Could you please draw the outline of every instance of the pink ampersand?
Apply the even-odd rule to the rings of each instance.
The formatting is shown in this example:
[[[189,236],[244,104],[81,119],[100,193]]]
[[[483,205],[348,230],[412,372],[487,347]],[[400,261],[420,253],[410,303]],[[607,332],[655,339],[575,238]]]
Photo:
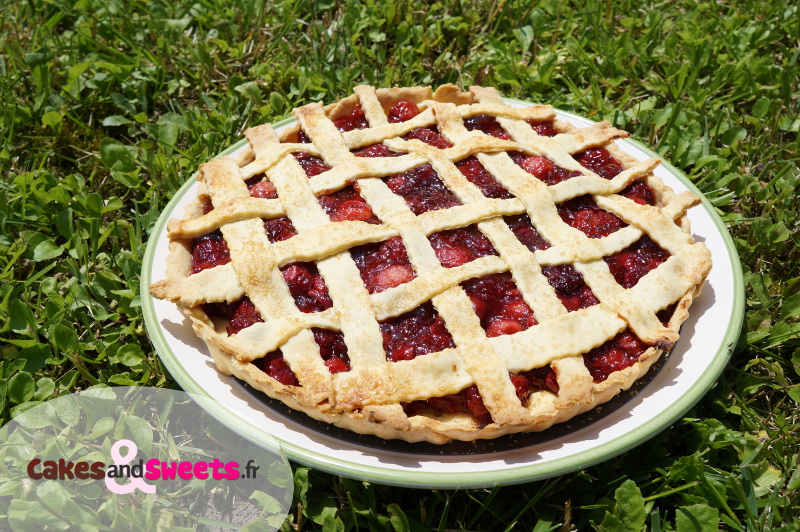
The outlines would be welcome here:
[[[115,479],[106,475],[105,482],[107,488],[116,494],[127,494],[137,489],[145,493],[155,493],[156,487],[145,482],[143,478],[129,477],[129,482],[125,484],[118,484]],[[111,448],[111,456],[114,465],[127,465],[135,458],[138,452],[138,446],[131,440],[124,439],[116,442]],[[120,454],[120,448],[126,447],[126,453],[124,456]]]

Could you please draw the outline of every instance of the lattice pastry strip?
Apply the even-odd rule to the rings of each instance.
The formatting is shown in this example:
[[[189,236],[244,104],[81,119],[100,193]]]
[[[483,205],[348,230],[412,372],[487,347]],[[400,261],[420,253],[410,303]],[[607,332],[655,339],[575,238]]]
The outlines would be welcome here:
[[[610,142],[627,134],[602,123],[579,130],[557,121],[551,107],[509,108],[495,90],[475,86],[466,94],[453,87],[381,90],[359,85],[353,95],[334,105],[311,104],[294,111],[299,125],[278,136],[269,125],[247,130],[248,147],[234,158],[220,158],[201,167],[200,201],[187,209],[187,219],[169,221],[168,233],[172,241],[167,279],[151,286],[153,295],[178,302],[209,347],[220,370],[236,376],[316,418],[353,430],[411,441],[490,438],[513,432],[543,429],[605,401],[643,374],[661,351],[672,346],[691,299],[698,294],[710,266],[708,250],[689,237],[684,212],[699,200],[688,192],[677,196],[652,175],[657,159],[639,162],[620,155]],[[317,272],[313,291],[333,307],[300,308],[295,279],[283,271],[304,263]],[[579,208],[612,222],[612,229],[595,235],[569,217]],[[638,253],[652,262],[647,271],[619,270],[620,257]],[[624,366],[601,375],[614,350],[633,349]],[[353,221],[332,221],[330,208],[342,209],[348,204]],[[548,166],[562,173],[551,183],[535,172]],[[590,159],[610,153],[612,173]],[[235,307],[232,319],[215,314],[218,305]],[[198,253],[211,253],[212,264],[196,264]],[[268,223],[275,220],[285,232],[269,235]],[[202,211],[204,197],[209,197],[214,210]],[[663,310],[676,303],[680,311]],[[409,189],[404,183],[422,179]]]

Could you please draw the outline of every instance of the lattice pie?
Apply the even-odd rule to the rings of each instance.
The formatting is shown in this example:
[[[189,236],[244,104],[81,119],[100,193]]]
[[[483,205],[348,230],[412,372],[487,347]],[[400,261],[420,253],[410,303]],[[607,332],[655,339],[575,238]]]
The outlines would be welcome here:
[[[310,416],[361,433],[413,441],[441,442],[493,438],[510,433],[542,430],[604,402],[630,386],[678,339],[678,329],[712,266],[709,250],[690,236],[685,211],[701,201],[691,193],[675,194],[651,173],[659,160],[636,161],[620,151],[612,141],[628,135],[604,122],[580,130],[558,119],[550,106],[511,108],[493,88],[473,87],[466,93],[449,84],[433,92],[428,88],[378,89],[363,85],[334,105],[310,104],[293,111],[298,121],[279,135],[269,124],[246,131],[248,146],[236,156],[213,159],[199,168],[199,196],[186,210],[185,219],[168,222],[171,245],[167,278],[150,286],[153,296],[174,301],[191,319],[195,332],[205,341],[220,371],[238,378]]]

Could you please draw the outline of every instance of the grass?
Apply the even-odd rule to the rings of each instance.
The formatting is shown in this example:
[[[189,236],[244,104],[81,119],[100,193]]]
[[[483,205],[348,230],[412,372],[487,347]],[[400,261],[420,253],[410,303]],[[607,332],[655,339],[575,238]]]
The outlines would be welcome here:
[[[713,203],[733,236],[746,274],[746,324],[728,367],[713,390],[684,418],[643,447],[570,475],[516,486],[456,491],[390,488],[295,466],[295,501],[284,530],[604,530],[796,530],[800,525],[800,417],[800,315],[798,230],[800,134],[800,10],[796,5],[751,1],[719,2],[488,2],[425,3],[242,1],[9,0],[0,12],[0,350],[0,419],[5,420],[39,402],[97,384],[172,386],[144,331],[138,293],[142,254],[149,232],[169,198],[203,161],[240,138],[245,127],[284,118],[293,106],[317,100],[335,101],[363,81],[380,86],[453,83],[494,85],[507,96],[539,101],[595,119],[608,119],[651,146],[689,176]],[[0,515],[8,511],[8,496],[0,498]]]

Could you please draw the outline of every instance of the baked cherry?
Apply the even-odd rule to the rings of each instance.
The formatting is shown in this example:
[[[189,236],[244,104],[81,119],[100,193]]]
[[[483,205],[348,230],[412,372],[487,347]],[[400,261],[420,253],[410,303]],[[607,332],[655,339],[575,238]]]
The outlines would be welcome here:
[[[396,123],[408,121],[419,114],[419,110],[416,104],[407,100],[400,100],[390,108],[388,115],[388,121],[391,123]]]
[[[288,217],[280,217],[282,218],[270,219],[264,219],[263,222],[269,240],[273,243],[289,239],[297,234],[296,230]]]
[[[318,328],[311,329],[315,341],[319,347],[321,356],[328,370],[333,374],[350,370],[350,362],[347,347],[344,341],[344,337],[341,332]]]
[[[454,195],[444,184],[430,164],[424,164],[401,174],[397,174],[382,179],[393,193],[403,197],[413,213],[418,215],[424,212],[461,205],[460,201]]]
[[[542,136],[552,137],[558,134],[558,132],[555,128],[554,124],[552,120],[539,121],[531,120],[526,121],[532,128],[535,132]]]
[[[230,321],[227,323],[226,330],[229,336],[237,333],[243,329],[251,326],[256,323],[263,322],[259,312],[248,298],[243,298],[239,302],[231,316]]]
[[[488,338],[517,333],[525,330],[538,323],[535,318],[533,312],[525,302],[521,293],[514,283],[510,273],[500,273],[466,281],[461,285],[472,302],[475,311]]]
[[[475,156],[470,156],[456,163],[456,166],[465,177],[469,181],[478,187],[484,196],[491,198],[506,199],[513,197],[495,178],[492,174],[488,172]]]
[[[558,205],[558,212],[563,221],[573,227],[582,231],[590,238],[601,238],[611,234],[626,226],[624,222],[614,214],[599,207],[589,195],[583,195]]]
[[[582,274],[569,265],[560,265],[558,266],[543,268],[542,272],[547,278],[549,283],[555,290],[556,294],[568,311],[574,311],[598,304],[599,300],[595,296],[591,290],[585,283]]]
[[[415,309],[397,317],[389,319],[380,324],[383,340],[383,345],[389,361],[394,362],[402,360],[410,360],[418,356],[454,347],[455,345],[450,334],[447,330],[444,322],[429,300]]]
[[[533,175],[548,185],[551,186],[576,176],[581,174],[575,171],[571,171],[557,165],[545,157],[541,156],[527,156],[520,152],[511,152],[509,155],[513,161],[529,173]]]
[[[411,131],[404,137],[407,140],[419,140],[434,147],[441,149],[445,149],[453,146],[448,140],[443,137],[436,126],[425,128],[418,128]]]
[[[585,151],[572,156],[583,166],[606,179],[610,179],[621,173],[623,169],[621,163],[615,158],[611,154],[606,148],[590,148]]]
[[[549,248],[550,244],[541,236],[533,225],[527,213],[513,216],[505,216],[504,220],[507,224],[512,232],[518,239],[523,244],[532,252]]]
[[[475,224],[467,227],[437,232],[429,236],[429,240],[437,257],[444,267],[449,268],[456,267],[484,256],[498,254],[487,237],[479,231]]]
[[[277,350],[268,354],[261,359],[254,362],[259,368],[271,377],[284,385],[291,386],[298,386],[299,383],[293,371],[285,360],[281,351]]]
[[[638,338],[632,331],[626,330],[600,346],[591,350],[583,355],[584,362],[595,382],[601,382],[607,379],[611,373],[622,370],[636,363],[649,346]]]
[[[345,132],[358,129],[359,130],[369,127],[369,125],[364,114],[363,110],[360,105],[356,105],[349,115],[343,116],[333,121],[334,126],[341,132]]]
[[[603,257],[616,281],[624,288],[630,288],[636,285],[642,277],[668,259],[670,254],[662,249],[645,234],[637,242],[615,254]]]
[[[320,312],[331,307],[332,303],[325,282],[314,263],[303,263],[297,262],[285,266],[281,268],[284,279],[295,302],[300,311],[305,313]]]
[[[363,221],[372,224],[380,224],[380,220],[375,216],[370,206],[353,186],[349,186],[332,194],[320,196],[318,200],[326,214],[335,222],[348,220],[355,221]]]
[[[488,115],[476,115],[464,120],[464,125],[468,131],[477,130],[494,137],[505,140],[511,140],[511,136],[504,130],[495,117]]]
[[[219,230],[191,240],[191,263],[192,273],[196,273],[213,267],[219,265],[227,264],[231,261],[228,247]]]
[[[404,245],[400,237],[394,237],[382,242],[358,246],[349,250],[360,273],[363,281],[369,293],[376,293],[394,287],[412,280],[415,276]]]

